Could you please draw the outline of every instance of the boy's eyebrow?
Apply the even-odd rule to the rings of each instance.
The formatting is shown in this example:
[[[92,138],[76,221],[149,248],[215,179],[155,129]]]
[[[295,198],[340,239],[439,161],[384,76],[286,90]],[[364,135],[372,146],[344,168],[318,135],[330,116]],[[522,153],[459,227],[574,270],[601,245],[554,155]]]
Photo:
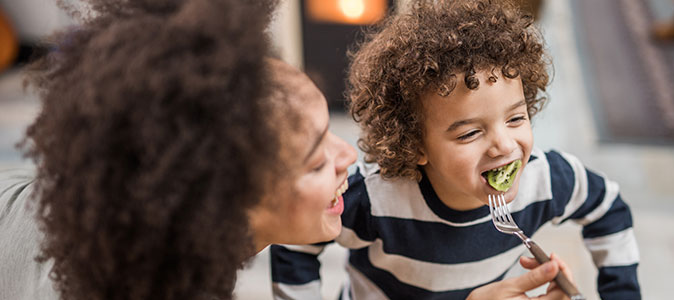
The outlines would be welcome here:
[[[524,100],[521,100],[514,104],[509,107],[509,110],[513,110],[521,106],[526,105],[526,100],[522,99]]]
[[[466,119],[457,121],[453,123],[448,127],[447,131],[452,131],[464,125],[472,123],[477,121],[477,119],[472,118],[474,119]],[[526,105],[526,100],[522,100],[512,105],[508,108],[508,111],[511,111],[524,105]]]
[[[458,128],[464,125],[476,122],[477,119],[466,119],[458,121],[457,121],[453,123],[448,127],[447,131],[453,131]]]
[[[303,164],[307,162],[312,155],[316,150],[320,144],[324,137],[327,133],[329,128],[329,123],[322,131],[318,137],[314,142],[310,150],[305,157],[303,161]]]

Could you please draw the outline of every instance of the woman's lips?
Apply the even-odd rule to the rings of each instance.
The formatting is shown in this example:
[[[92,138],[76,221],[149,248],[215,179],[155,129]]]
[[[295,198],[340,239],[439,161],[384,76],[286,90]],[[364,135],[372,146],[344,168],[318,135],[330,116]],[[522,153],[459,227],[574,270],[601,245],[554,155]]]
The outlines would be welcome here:
[[[327,210],[328,213],[334,215],[340,215],[343,213],[344,209],[344,205],[343,196],[338,196],[340,197],[336,197],[332,202],[331,200],[331,205]]]
[[[338,205],[339,199],[342,195],[348,188],[348,180],[345,179],[341,186],[335,191],[335,192],[333,200],[330,203],[328,208],[331,208],[337,205]]]
[[[343,199],[342,195],[348,188],[348,180],[345,180],[342,184],[335,192],[334,197],[327,208],[329,212],[333,213],[340,214],[343,212]]]
[[[348,180],[345,179],[341,186],[336,190],[335,194],[335,198],[341,196],[348,188]]]

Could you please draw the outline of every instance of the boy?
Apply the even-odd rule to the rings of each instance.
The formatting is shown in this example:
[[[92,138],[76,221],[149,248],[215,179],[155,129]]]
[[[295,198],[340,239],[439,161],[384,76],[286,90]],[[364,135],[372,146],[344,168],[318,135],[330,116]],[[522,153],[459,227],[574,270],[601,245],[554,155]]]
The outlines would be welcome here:
[[[576,158],[566,153],[542,151],[534,147],[530,119],[545,105],[545,98],[536,98],[548,85],[547,61],[539,34],[529,25],[533,22],[504,1],[419,1],[405,13],[391,18],[355,53],[349,76],[352,117],[360,124],[364,134],[359,144],[367,161],[375,164],[360,167],[349,179],[349,188],[344,197],[343,231],[335,241],[350,249],[348,268],[350,283],[341,295],[355,299],[464,299],[476,287],[503,279],[525,249],[518,238],[495,231],[486,205],[488,196],[503,193],[517,224],[530,236],[546,222],[557,224],[571,220],[584,226],[583,238],[598,268],[598,291],[603,299],[641,299],[636,273],[639,258],[629,209],[619,196],[617,184],[585,169]],[[305,299],[317,299],[321,295],[305,296],[311,286],[318,286],[318,264],[316,257],[320,250],[317,246],[273,246],[272,251],[272,271],[276,296],[295,294]],[[497,191],[487,179],[490,170],[511,166],[517,162],[521,164],[520,170],[509,177],[510,187]]]

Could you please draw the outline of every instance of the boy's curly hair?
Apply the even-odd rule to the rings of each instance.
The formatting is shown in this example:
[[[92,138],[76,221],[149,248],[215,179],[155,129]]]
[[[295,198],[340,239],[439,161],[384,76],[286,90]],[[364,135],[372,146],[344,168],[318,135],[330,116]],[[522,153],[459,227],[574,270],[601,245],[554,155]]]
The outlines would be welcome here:
[[[278,134],[269,119],[266,57],[269,46],[264,32],[274,3],[236,0],[132,0],[118,1],[89,0],[84,3],[91,13],[80,16],[83,23],[54,36],[50,53],[29,66],[29,82],[40,93],[43,108],[37,119],[28,129],[22,147],[38,166],[36,201],[40,226],[46,235],[40,259],[55,261],[50,275],[63,299],[231,299],[238,268],[255,252],[246,213],[267,192],[278,157]]]
[[[539,91],[544,92],[549,79],[546,69],[550,61],[544,51],[540,33],[532,26],[533,20],[531,16],[524,15],[511,3],[505,0],[429,0],[413,2],[408,9],[397,15],[390,16],[369,34],[357,52],[351,53],[352,59],[349,72],[347,98],[350,102],[350,112],[355,121],[360,123],[363,133],[358,146],[365,152],[365,161],[378,163],[385,178],[400,177],[419,179],[421,175],[417,167],[423,135],[423,123],[421,96],[430,90],[435,90],[441,96],[448,96],[457,84],[457,74],[465,74],[465,85],[471,89],[477,89],[480,83],[475,74],[480,71],[491,71],[490,81],[498,80],[497,72],[508,78],[521,78],[529,114],[533,116],[541,109],[546,101],[545,97],[538,97]]]

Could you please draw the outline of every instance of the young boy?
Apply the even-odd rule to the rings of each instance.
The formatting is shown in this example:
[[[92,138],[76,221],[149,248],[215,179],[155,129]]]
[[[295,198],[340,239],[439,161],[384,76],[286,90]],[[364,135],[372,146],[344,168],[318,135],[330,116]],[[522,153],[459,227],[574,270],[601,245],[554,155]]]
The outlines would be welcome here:
[[[386,21],[354,55],[349,77],[351,113],[363,130],[360,146],[371,165],[362,165],[349,179],[349,188],[344,197],[343,231],[336,241],[350,250],[347,271],[351,281],[341,296],[356,299],[464,299],[476,287],[503,279],[525,249],[519,238],[496,231],[490,219],[487,201],[489,195],[503,194],[517,223],[529,237],[548,221],[557,224],[570,220],[582,225],[584,241],[598,269],[598,290],[602,299],[641,299],[636,270],[639,260],[629,209],[619,196],[617,184],[585,168],[574,156],[560,152],[544,152],[534,147],[530,119],[545,105],[545,98],[538,97],[548,84],[547,61],[539,33],[531,26],[532,20],[522,15],[506,1],[453,0],[416,2],[409,10]],[[272,251],[272,273],[276,297],[318,299],[319,267],[320,246],[273,246]],[[521,164],[520,170],[508,178],[510,188],[489,184],[489,171],[503,167],[511,168],[517,161]]]

